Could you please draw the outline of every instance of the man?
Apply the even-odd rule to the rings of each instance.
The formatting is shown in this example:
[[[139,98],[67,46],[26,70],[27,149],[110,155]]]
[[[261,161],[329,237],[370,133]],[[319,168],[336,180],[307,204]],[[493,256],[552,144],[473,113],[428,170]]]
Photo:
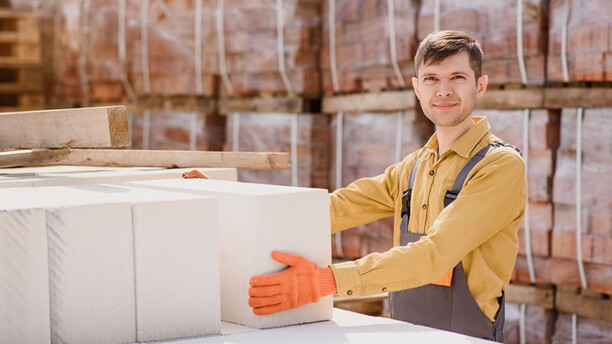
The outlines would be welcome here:
[[[435,124],[436,131],[427,144],[378,176],[359,180],[330,194],[332,233],[394,215],[394,248],[384,253],[373,253],[355,261],[336,264],[323,269],[302,257],[279,252],[273,252],[273,258],[291,267],[279,273],[252,277],[249,303],[257,314],[263,315],[301,306],[331,294],[358,296],[389,292],[392,318],[502,342],[504,310],[503,293],[509,282],[518,250],[517,227],[523,214],[526,198],[524,163],[519,153],[489,132],[487,118],[471,116],[476,100],[485,93],[489,78],[482,74],[482,51],[477,41],[470,35],[457,31],[441,31],[429,34],[419,46],[415,58],[417,77],[411,81],[425,115]]]

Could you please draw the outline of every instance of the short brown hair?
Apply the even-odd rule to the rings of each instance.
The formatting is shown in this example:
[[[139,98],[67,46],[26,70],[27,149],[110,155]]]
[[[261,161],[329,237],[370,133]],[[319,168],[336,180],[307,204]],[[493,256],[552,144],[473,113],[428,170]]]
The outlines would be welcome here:
[[[471,35],[461,31],[453,30],[435,31],[426,36],[424,40],[420,43],[415,56],[415,69],[418,76],[418,70],[421,65],[426,64],[433,64],[441,62],[448,57],[466,51],[469,56],[470,65],[474,72],[477,80],[482,75],[483,53],[478,41]]]

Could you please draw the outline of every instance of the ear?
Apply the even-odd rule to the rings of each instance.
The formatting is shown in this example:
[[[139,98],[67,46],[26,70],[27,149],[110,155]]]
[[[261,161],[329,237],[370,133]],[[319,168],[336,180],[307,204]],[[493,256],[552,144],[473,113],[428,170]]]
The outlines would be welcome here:
[[[483,96],[486,91],[488,84],[488,75],[483,75],[478,78],[477,85],[478,90],[477,91],[477,97],[480,98]]]
[[[418,79],[416,77],[412,77],[412,79],[411,79],[414,91],[417,97],[418,98],[420,99],[419,95],[418,84]]]

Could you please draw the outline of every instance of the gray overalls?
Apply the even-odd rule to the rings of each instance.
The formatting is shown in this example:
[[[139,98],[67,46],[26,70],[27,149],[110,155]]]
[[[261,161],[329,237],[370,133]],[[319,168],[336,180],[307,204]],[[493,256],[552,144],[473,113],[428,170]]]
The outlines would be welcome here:
[[[390,293],[390,302],[391,318],[412,323],[495,341],[503,342],[503,327],[505,316],[505,309],[504,292],[499,299],[500,308],[493,323],[482,311],[474,299],[469,289],[465,273],[460,261],[453,269],[452,281],[450,287],[431,284],[415,288]],[[400,243],[403,247],[409,243],[418,241],[425,234],[409,233],[408,227],[410,212],[410,200],[415,177],[421,160],[419,159],[412,170],[409,181],[409,188],[404,194],[402,200],[402,215]],[[491,150],[496,147],[510,145],[500,142],[493,142],[479,151],[462,169],[456,179],[451,190],[447,191],[444,201],[444,208],[456,199],[470,170]]]

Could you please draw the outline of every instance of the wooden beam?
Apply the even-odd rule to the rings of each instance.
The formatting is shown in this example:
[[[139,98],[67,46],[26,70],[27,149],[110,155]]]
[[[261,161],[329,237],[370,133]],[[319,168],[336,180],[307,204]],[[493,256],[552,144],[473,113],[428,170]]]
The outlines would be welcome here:
[[[411,90],[403,91],[389,91],[374,93],[362,93],[349,95],[329,96],[323,98],[322,111],[326,113],[351,112],[364,112],[369,111],[378,112],[389,112],[413,109],[415,108],[416,100],[415,93]]]
[[[69,155],[69,149],[34,149],[32,150],[21,150],[0,152],[0,168],[27,166],[39,166],[51,164],[55,161],[61,160],[65,158]]]
[[[555,291],[553,286],[537,286],[514,284],[510,284],[505,293],[506,301],[512,303],[534,305],[542,307],[546,309],[554,309],[555,303]]]
[[[572,87],[568,88],[550,88],[544,89],[544,108],[557,108],[555,109],[571,107],[608,107],[612,106],[612,88],[583,88]]]
[[[562,290],[558,290],[557,292],[555,305],[558,311],[569,313],[574,313],[578,315],[601,320],[612,321],[612,300],[602,298],[600,294],[599,297],[595,297],[575,292]]]
[[[140,112],[147,110],[160,111],[179,111],[192,112],[215,113],[216,107],[216,99],[204,96],[155,96],[140,96],[135,99],[127,100],[127,105],[131,113]]]
[[[484,96],[477,101],[476,106],[477,109],[487,109],[506,110],[530,108],[535,109],[544,107],[544,93],[543,89],[509,89],[507,90],[489,90],[485,92]]]
[[[292,113],[319,112],[316,103],[318,100],[300,97],[253,97],[249,98],[225,98],[219,99],[219,113],[226,114],[234,112],[269,112]]]
[[[94,147],[98,148],[113,147],[124,147],[131,144],[126,110],[125,106],[108,106],[102,107],[32,111],[0,113],[0,148],[53,148],[76,147]]]
[[[65,165],[87,166],[146,167],[184,168],[191,167],[231,167],[245,169],[290,169],[290,159],[288,153],[265,152],[223,152],[189,151],[151,150],[123,150],[101,149],[40,149],[35,150],[8,152],[0,153],[0,167],[32,166]]]

